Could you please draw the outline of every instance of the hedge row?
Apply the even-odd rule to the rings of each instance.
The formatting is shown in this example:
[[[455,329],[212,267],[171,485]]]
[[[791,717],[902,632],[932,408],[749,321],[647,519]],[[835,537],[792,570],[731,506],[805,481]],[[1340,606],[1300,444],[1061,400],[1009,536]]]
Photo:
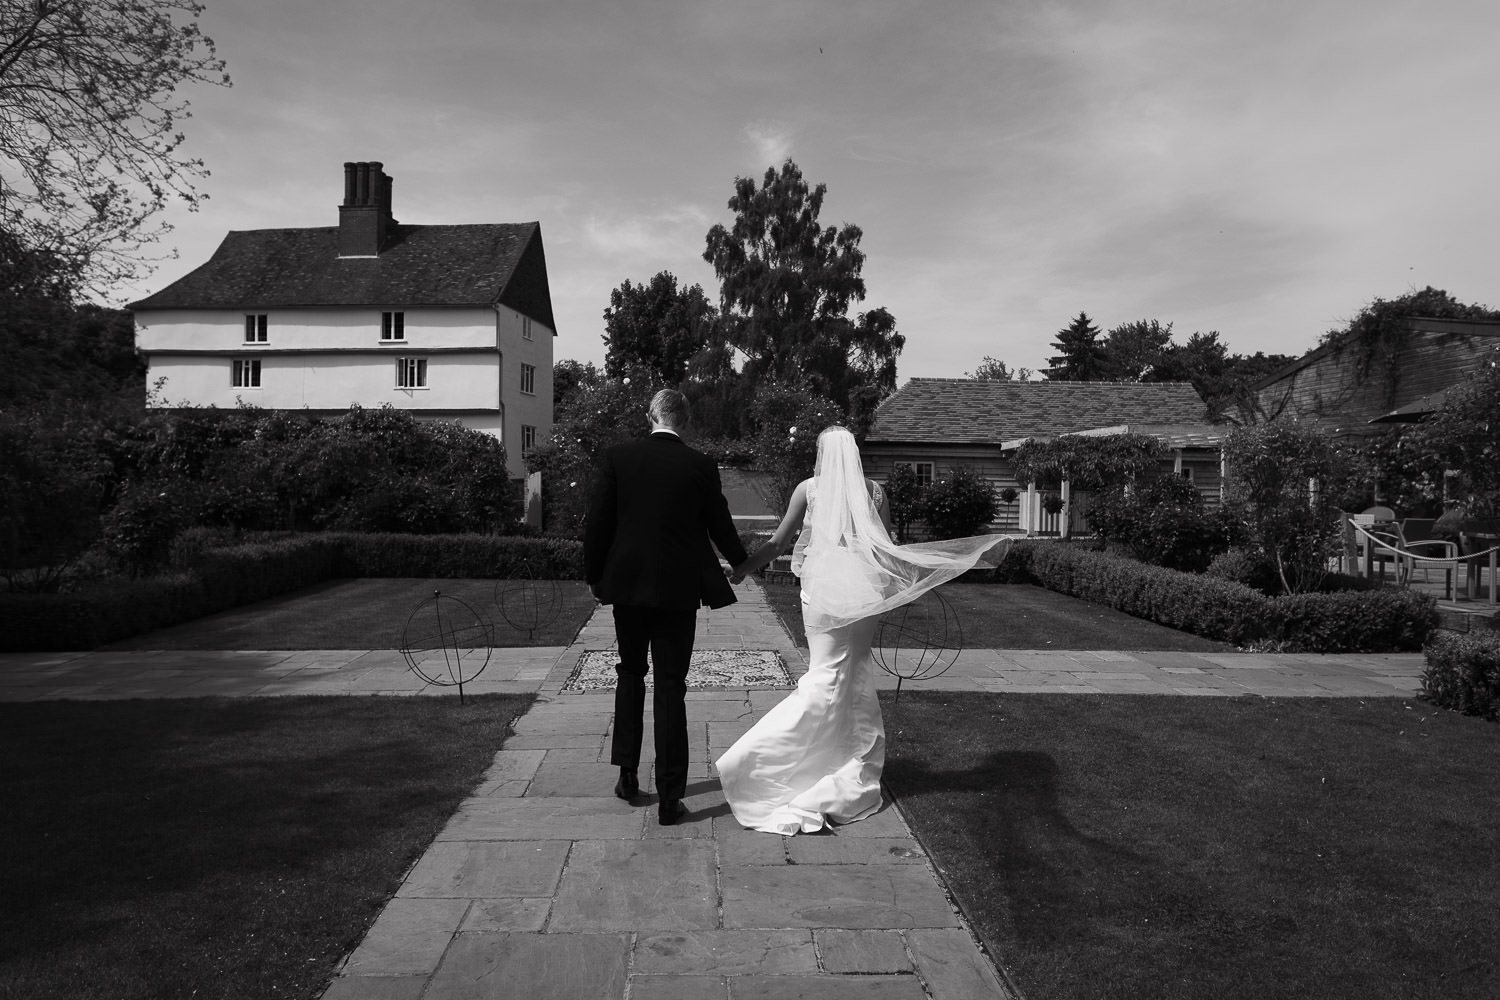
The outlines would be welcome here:
[[[1437,632],[1426,647],[1426,662],[1422,677],[1422,696],[1436,705],[1492,720],[1500,716],[1500,631],[1486,630],[1467,634]]]
[[[1408,590],[1355,590],[1270,597],[1239,583],[1140,563],[1135,560],[1057,542],[1021,542],[1012,547],[1016,558],[1024,560],[1030,579],[1046,588],[1109,606],[1131,615],[1194,634],[1240,646],[1261,644],[1305,653],[1418,651],[1439,622],[1436,604],[1432,597]]]
[[[0,651],[82,650],[306,587],[333,577],[383,577],[582,579],[581,543],[559,539],[477,535],[422,536],[324,533],[267,535],[224,547],[199,543],[174,549],[173,558],[181,568],[167,575],[131,581],[114,581],[72,594],[0,594]]]

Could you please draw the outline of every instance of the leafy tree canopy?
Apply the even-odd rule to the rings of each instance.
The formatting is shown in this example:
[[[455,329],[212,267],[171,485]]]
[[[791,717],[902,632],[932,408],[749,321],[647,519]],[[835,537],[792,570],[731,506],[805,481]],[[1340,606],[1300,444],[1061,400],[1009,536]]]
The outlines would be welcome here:
[[[1162,324],[1154,319],[1125,323],[1110,330],[1102,344],[1107,360],[1105,368],[1112,379],[1127,382],[1166,381],[1156,376],[1157,369],[1161,367],[1164,356],[1171,352],[1172,323]]]
[[[194,210],[205,197],[193,184],[208,174],[203,161],[184,154],[181,124],[189,116],[187,103],[176,96],[177,87],[188,82],[230,85],[212,41],[200,31],[197,20],[204,7],[193,0],[138,0],[106,3],[95,0],[0,0],[0,223],[25,246],[54,255],[80,285],[101,289],[140,272],[139,249],[159,240],[171,227],[154,219],[174,197]]]
[[[818,222],[827,185],[809,186],[796,164],[788,159],[779,170],[768,168],[758,188],[753,178],[736,178],[734,195],[727,204],[736,217],[730,226],[714,225],[707,235],[704,259],[713,265],[721,287],[721,307],[729,343],[746,357],[742,373],[754,384],[774,382],[790,386],[804,385],[847,409],[856,398],[865,409],[895,390],[896,360],[905,342],[891,313],[880,307],[850,318],[850,307],[864,299],[862,230],[854,224],[824,227]]]
[[[647,283],[636,285],[627,280],[611,292],[610,307],[604,311],[606,353],[605,374],[616,379],[634,370],[646,369],[667,385],[678,385],[687,376],[690,362],[709,344],[717,313],[698,284],[678,288],[676,276],[662,270]]]
[[[986,355],[973,372],[965,372],[965,377],[974,380],[1009,381],[1030,381],[1034,372],[1030,369],[1021,366],[1012,371],[1004,361]]]

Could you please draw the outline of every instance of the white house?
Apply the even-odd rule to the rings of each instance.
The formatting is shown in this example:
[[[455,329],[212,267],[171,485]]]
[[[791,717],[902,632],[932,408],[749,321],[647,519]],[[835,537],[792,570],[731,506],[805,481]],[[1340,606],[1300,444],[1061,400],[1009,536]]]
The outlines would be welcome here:
[[[390,404],[425,418],[450,419],[501,438],[512,477],[524,477],[523,454],[551,433],[554,323],[540,224],[401,225],[391,215],[391,181],[379,162],[344,163],[345,190],[337,227],[231,231],[208,262],[155,294],[132,304],[138,349],[149,365],[148,385],[164,379],[161,404],[230,407],[243,403],[264,408],[327,414]]]

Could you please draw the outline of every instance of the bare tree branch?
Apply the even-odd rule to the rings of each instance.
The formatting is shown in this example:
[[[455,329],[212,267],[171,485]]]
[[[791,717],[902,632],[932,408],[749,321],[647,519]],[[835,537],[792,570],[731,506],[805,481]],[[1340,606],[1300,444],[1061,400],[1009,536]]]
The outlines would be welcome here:
[[[64,262],[77,287],[99,292],[150,269],[141,251],[171,230],[158,216],[173,199],[195,210],[205,197],[194,184],[209,175],[203,160],[183,155],[181,123],[190,116],[188,103],[175,94],[184,82],[230,85],[212,41],[197,26],[203,7],[194,0],[0,0],[0,225],[26,245]]]

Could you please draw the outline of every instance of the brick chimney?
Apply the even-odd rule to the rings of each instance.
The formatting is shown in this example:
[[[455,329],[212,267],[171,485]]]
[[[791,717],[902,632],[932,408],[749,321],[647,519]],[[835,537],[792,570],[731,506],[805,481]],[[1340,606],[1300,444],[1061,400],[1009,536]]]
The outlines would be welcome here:
[[[338,247],[340,257],[372,257],[378,255],[385,242],[388,230],[397,223],[391,215],[392,179],[384,173],[382,162],[345,162],[344,167],[345,182],[344,199],[341,205]]]

